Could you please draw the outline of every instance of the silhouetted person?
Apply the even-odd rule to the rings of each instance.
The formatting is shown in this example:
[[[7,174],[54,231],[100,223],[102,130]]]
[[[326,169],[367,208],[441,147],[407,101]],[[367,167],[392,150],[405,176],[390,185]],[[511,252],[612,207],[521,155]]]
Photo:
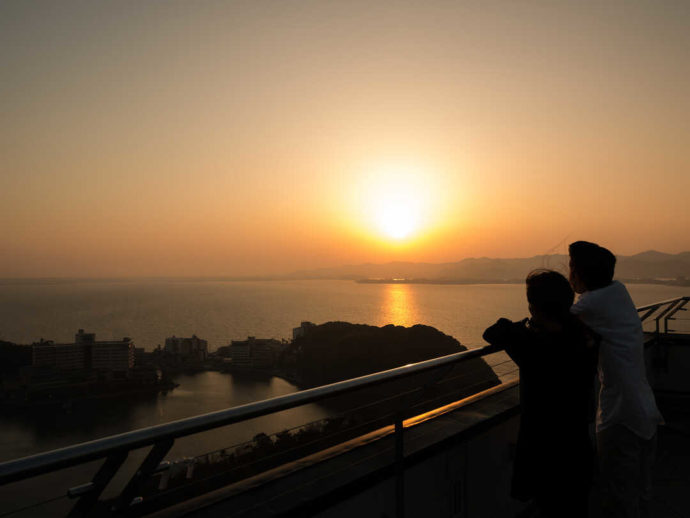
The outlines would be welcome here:
[[[581,295],[571,310],[590,328],[601,336],[598,363],[599,391],[596,424],[597,449],[604,511],[608,517],[633,517],[648,516],[648,506],[651,495],[651,468],[655,454],[657,424],[662,420],[647,380],[643,352],[643,332],[640,319],[632,300],[623,284],[613,280],[616,258],[610,251],[593,243],[578,241],[569,245],[570,263],[570,281],[575,291]]]
[[[546,270],[534,270],[526,279],[528,301],[531,318],[516,322],[503,318],[484,332],[484,339],[489,343],[503,347],[520,369],[520,396],[521,414],[511,493],[514,498],[524,501],[534,499],[543,517],[582,518],[587,516],[588,500],[593,461],[593,453],[588,431],[589,405],[595,370],[596,349],[588,329],[569,312],[575,296],[567,279],[557,272]]]

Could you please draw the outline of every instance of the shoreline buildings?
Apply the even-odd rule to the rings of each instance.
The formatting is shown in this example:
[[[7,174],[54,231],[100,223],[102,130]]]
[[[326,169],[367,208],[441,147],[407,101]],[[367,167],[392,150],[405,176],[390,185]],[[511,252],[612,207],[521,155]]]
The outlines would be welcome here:
[[[293,328],[292,335],[293,340],[306,335],[309,331],[311,329],[316,327],[316,324],[308,321],[302,321],[299,327]]]
[[[225,366],[240,369],[272,370],[277,365],[277,361],[284,347],[287,342],[271,338],[265,339],[250,336],[245,340],[232,340],[230,344],[219,348],[217,352],[218,356],[230,360]]]
[[[75,337],[74,343],[56,344],[51,341],[43,341],[32,345],[32,367],[52,367],[61,371],[89,370],[106,371],[125,376],[135,367],[135,349],[133,341],[127,337],[120,340],[96,341],[95,333],[85,333],[83,329],[79,329]]]
[[[199,338],[195,335],[189,338],[178,337],[174,336],[165,339],[164,351],[178,357],[183,361],[202,362],[206,361],[208,357],[208,345],[207,341]]]

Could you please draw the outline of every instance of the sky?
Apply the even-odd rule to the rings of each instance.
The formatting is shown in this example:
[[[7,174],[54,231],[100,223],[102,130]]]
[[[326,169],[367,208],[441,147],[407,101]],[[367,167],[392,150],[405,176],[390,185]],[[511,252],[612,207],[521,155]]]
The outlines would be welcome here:
[[[650,249],[673,253],[690,249],[690,2],[486,1],[173,1],[3,1],[0,11],[0,277],[227,276],[260,275],[344,264],[397,261],[448,262],[468,257],[519,257],[566,252],[568,242],[586,238],[625,256]]]

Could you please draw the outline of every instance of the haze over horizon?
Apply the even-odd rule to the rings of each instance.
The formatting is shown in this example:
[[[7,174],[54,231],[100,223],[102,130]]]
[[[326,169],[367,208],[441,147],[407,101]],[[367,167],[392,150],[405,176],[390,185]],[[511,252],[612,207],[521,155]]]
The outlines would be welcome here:
[[[519,267],[528,265],[526,271],[532,268],[544,268],[555,269],[567,275],[567,250],[550,254],[537,254],[525,257],[511,257],[493,258],[484,256],[480,257],[465,257],[453,261],[441,262],[390,261],[377,263],[367,262],[352,264],[341,264],[323,265],[308,269],[303,269],[267,274],[233,275],[154,275],[110,276],[72,276],[0,278],[1,281],[90,280],[183,279],[259,280],[282,280],[350,278],[354,275],[359,278],[397,277],[401,273],[395,270],[395,266],[410,266],[415,268],[402,276],[411,279],[434,279],[440,275],[447,278],[447,271],[443,267],[462,265],[467,262],[486,262],[489,267],[493,263],[505,265],[512,262],[513,273],[519,277],[523,272]],[[670,278],[690,276],[690,251],[683,251],[676,254],[670,254],[655,250],[647,250],[626,256],[618,255],[617,277],[626,276],[633,278]],[[449,275],[458,280],[477,278],[477,275],[468,277],[457,271],[458,275]],[[635,268],[643,270],[635,275],[630,276],[630,262],[635,262]],[[474,274],[481,273],[482,266],[474,264],[475,268],[479,266],[480,271],[474,270]],[[498,279],[489,275],[483,279]],[[643,273],[647,269],[655,273]],[[622,264],[624,271],[618,271]],[[372,267],[374,271],[369,271],[368,267]],[[326,277],[320,277],[325,271]]]
[[[651,248],[672,254],[690,250],[690,59],[690,3],[681,1],[482,3],[388,1],[216,2],[158,2],[8,1],[0,4],[2,95],[0,99],[0,278],[268,275],[338,265],[400,261],[443,263],[470,257],[515,258],[566,252],[569,241],[591,239],[626,257]]]

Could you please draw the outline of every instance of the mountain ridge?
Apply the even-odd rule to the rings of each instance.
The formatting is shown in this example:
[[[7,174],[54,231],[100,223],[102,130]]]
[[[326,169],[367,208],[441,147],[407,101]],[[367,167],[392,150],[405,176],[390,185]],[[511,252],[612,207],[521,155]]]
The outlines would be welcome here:
[[[502,282],[523,280],[529,271],[538,268],[547,268],[567,273],[569,258],[563,254],[542,254],[524,258],[506,258],[470,257],[454,262],[437,263],[402,261],[393,261],[385,263],[364,263],[296,271],[284,277],[290,279],[311,279],[368,280],[385,279],[439,281],[493,281]],[[670,254],[653,250],[648,250],[629,256],[617,256],[616,278],[628,280],[683,280],[690,277],[690,251]]]

